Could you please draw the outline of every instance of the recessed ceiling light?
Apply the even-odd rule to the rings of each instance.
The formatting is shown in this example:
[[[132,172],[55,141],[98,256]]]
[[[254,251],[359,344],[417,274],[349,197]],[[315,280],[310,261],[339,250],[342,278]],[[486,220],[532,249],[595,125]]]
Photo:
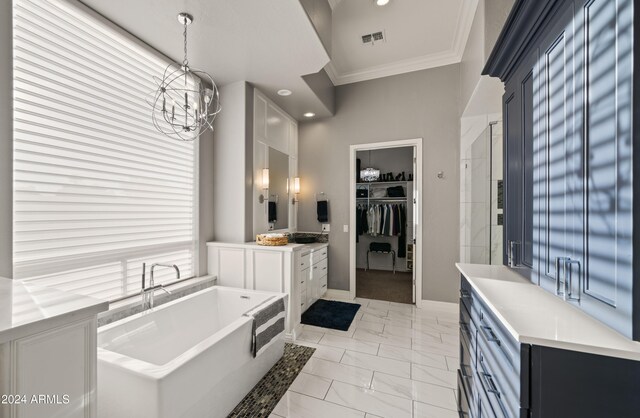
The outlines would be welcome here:
[[[311,112],[306,112],[308,113],[304,113],[304,116],[308,118],[311,118],[315,116],[315,113]]]
[[[389,2],[389,0],[376,0],[376,4],[379,6],[384,6],[388,4]]]
[[[287,89],[280,89],[282,90],[278,90],[277,94],[281,96],[290,96],[292,93],[292,91]]]

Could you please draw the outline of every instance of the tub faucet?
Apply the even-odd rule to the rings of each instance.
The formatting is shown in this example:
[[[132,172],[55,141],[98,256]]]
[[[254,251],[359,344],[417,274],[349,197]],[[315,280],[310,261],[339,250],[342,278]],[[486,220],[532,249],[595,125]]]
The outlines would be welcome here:
[[[142,283],[141,287],[142,305],[143,309],[153,308],[154,304],[154,291],[158,289],[163,291],[168,294],[172,293],[161,284],[155,285],[154,282],[154,268],[159,266],[162,267],[170,267],[175,269],[177,278],[178,280],[180,277],[180,273],[179,269],[177,265],[170,265],[166,264],[154,263],[151,267],[151,273],[148,288],[146,285],[146,263],[143,263],[142,270]]]

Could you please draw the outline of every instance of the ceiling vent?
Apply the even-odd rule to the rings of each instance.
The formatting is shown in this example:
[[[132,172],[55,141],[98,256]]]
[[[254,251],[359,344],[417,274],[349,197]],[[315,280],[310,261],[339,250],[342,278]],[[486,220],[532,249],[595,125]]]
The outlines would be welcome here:
[[[364,45],[373,45],[377,42],[385,42],[385,35],[384,31],[378,31],[373,33],[367,34],[361,36],[363,46]]]

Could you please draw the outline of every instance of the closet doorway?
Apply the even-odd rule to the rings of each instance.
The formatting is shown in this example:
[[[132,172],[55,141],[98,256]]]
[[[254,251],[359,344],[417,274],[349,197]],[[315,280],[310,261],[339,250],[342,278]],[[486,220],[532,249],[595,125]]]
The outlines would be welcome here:
[[[410,304],[420,303],[422,283],[415,278],[421,277],[421,257],[416,257],[421,247],[421,215],[420,200],[422,188],[422,138],[356,145],[350,147],[350,268],[350,296]]]

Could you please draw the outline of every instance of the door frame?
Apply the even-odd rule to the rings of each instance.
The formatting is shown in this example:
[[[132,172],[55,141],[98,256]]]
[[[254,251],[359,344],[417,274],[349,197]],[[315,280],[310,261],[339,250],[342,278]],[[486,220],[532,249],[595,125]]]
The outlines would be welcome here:
[[[422,228],[423,218],[422,203],[423,161],[422,146],[423,138],[399,140],[351,145],[349,149],[349,198],[349,291],[350,299],[355,299],[356,295],[356,211],[356,156],[358,151],[376,150],[403,147],[415,147],[416,160],[415,164],[416,170],[414,174],[414,198],[416,202],[414,215],[415,223],[415,236],[413,268],[414,275],[416,298],[416,306],[421,308],[422,302]]]

